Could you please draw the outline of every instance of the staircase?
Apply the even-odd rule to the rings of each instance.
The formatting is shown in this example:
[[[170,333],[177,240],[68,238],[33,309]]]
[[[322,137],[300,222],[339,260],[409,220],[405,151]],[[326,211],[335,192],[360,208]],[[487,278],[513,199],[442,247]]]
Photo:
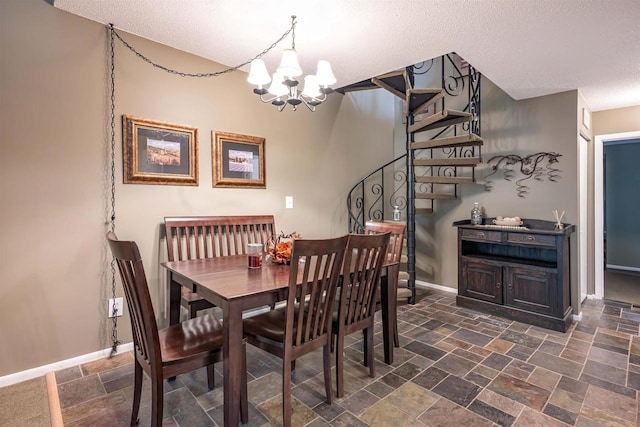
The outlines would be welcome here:
[[[460,58],[453,52],[440,58],[441,88],[414,88],[416,75],[427,73],[422,71],[423,63],[385,74],[339,89],[341,93],[357,90],[384,89],[404,100],[406,127],[406,153],[377,169],[358,182],[350,191],[347,199],[350,232],[361,232],[367,220],[383,221],[388,217],[384,214],[397,206],[405,211],[407,225],[405,255],[403,259],[406,269],[400,273],[399,298],[407,298],[409,303],[415,303],[415,223],[416,215],[432,214],[437,203],[458,199],[458,185],[475,183],[475,168],[481,161],[481,148],[483,141],[480,135],[480,74],[469,64],[467,76],[459,66]],[[446,101],[461,103],[454,98],[463,94],[466,85],[468,100],[462,111],[446,108]],[[438,60],[432,60],[428,72]],[[393,187],[390,194],[384,188]]]

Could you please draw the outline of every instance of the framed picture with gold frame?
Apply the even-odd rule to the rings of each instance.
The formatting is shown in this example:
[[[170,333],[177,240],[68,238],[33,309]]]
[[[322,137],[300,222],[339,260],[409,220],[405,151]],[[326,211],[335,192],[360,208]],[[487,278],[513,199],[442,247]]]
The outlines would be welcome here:
[[[123,175],[124,183],[197,186],[199,182],[198,171],[198,135],[197,128],[193,127],[168,123],[131,116],[122,115],[123,135]]]
[[[212,155],[213,187],[232,188],[266,188],[265,149],[265,138],[218,131],[212,131]]]

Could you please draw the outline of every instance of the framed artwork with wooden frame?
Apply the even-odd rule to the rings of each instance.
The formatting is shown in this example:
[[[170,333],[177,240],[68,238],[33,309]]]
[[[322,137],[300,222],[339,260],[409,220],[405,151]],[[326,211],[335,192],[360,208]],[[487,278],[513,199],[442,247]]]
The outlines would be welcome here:
[[[124,183],[174,185],[197,186],[199,182],[198,171],[198,147],[197,128],[151,120],[127,115],[123,115],[123,151]]]
[[[265,138],[237,134],[217,131],[212,131],[212,153],[213,187],[230,188],[266,188],[265,149]]]

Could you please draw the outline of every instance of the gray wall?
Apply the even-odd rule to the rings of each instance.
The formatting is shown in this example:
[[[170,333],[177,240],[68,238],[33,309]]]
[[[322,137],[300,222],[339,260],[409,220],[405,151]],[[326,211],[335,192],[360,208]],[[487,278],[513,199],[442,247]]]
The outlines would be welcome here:
[[[612,143],[604,145],[605,165],[605,203],[607,238],[606,243],[607,264],[628,267],[640,268],[640,197],[638,197],[640,186],[640,169],[637,163],[640,159],[640,141],[619,144]]]

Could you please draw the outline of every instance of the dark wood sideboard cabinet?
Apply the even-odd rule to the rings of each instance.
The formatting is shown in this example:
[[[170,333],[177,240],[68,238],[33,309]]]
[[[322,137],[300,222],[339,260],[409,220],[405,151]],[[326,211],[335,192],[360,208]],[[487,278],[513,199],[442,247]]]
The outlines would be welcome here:
[[[469,220],[459,221],[452,224],[458,228],[458,288],[457,305],[501,316],[518,321],[564,332],[572,322],[570,262],[570,235],[576,230],[573,224],[563,224],[563,230],[555,230],[555,222],[523,218],[523,225],[527,230],[491,227],[484,225],[471,225]],[[486,218],[484,224],[492,224],[493,218]]]

